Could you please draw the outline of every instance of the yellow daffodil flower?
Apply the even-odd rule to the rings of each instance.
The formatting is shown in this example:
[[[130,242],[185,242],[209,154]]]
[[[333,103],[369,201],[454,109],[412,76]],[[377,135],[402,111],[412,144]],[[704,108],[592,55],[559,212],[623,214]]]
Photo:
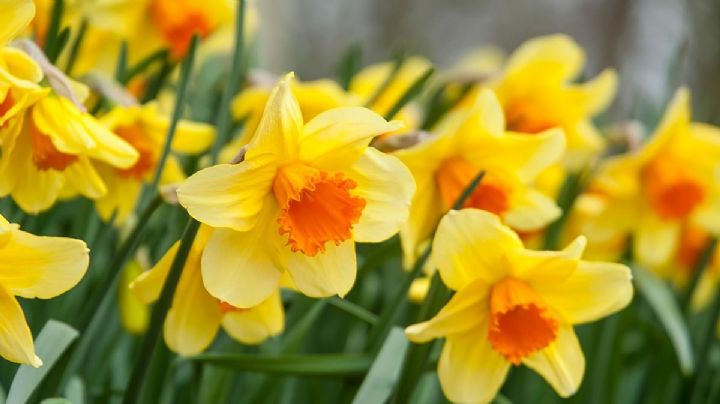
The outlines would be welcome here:
[[[272,88],[259,85],[242,91],[232,102],[231,109],[233,117],[237,120],[244,119],[242,132],[221,151],[220,162],[230,162],[241,148],[249,142],[251,137],[256,131]],[[330,80],[320,80],[303,82],[295,80],[291,83],[291,89],[298,103],[304,122],[308,122],[320,113],[333,108],[357,104],[351,101],[352,97],[348,94],[336,83]]]
[[[374,112],[360,107],[335,108],[321,113],[305,124],[297,101],[290,90],[291,73],[283,79],[271,94],[256,133],[248,146],[244,161],[238,164],[222,164],[199,171],[181,184],[177,192],[180,203],[196,219],[215,228],[202,257],[202,277],[209,294],[235,307],[246,308],[259,304],[276,291],[281,275],[287,272],[298,290],[309,296],[345,295],[353,286],[356,273],[355,242],[379,242],[392,236],[407,217],[408,206],[415,189],[411,175],[398,159],[367,147],[373,136],[400,128],[398,122],[387,122]]]
[[[22,114],[30,106],[46,95],[49,91],[38,84],[43,78],[43,74],[38,64],[23,52],[13,48],[5,47],[0,49],[0,129],[7,129],[12,121]]]
[[[133,212],[144,183],[152,181],[162,152],[170,123],[169,118],[160,113],[155,103],[150,103],[143,106],[116,107],[107,114],[100,118],[100,123],[138,151],[139,157],[133,166],[121,168],[102,162],[95,165],[100,176],[107,186],[107,194],[94,200],[101,218],[107,220],[116,212],[116,219],[121,223]],[[199,154],[207,150],[214,140],[214,128],[206,124],[179,120],[171,148],[175,152],[189,154]],[[177,159],[171,153],[168,157],[161,178],[161,185],[180,182],[186,177]]]
[[[532,136],[505,131],[503,114],[497,99],[491,91],[485,89],[476,99],[474,105],[465,109],[452,112],[438,124],[435,136],[413,147],[394,152],[411,170],[418,187],[411,206],[409,220],[401,227],[401,237],[406,266],[412,264],[419,253],[419,246],[428,239],[443,214],[449,210],[465,188],[480,171],[485,171],[485,175],[477,188],[467,200],[465,206],[487,210],[500,216],[505,223],[518,230],[529,231],[540,229],[558,217],[561,213],[554,201],[532,188],[531,184],[539,172],[560,159],[564,150],[564,137],[561,129],[554,129]]]
[[[580,84],[571,83],[581,71],[585,61],[584,52],[574,40],[564,35],[550,35],[529,40],[518,48],[510,57],[500,76],[488,84],[496,93],[505,113],[508,130],[532,134],[541,132],[550,128],[559,127],[564,130],[567,143],[567,150],[564,162],[569,169],[576,170],[589,163],[603,149],[604,141],[590,120],[605,109],[614,97],[617,79],[615,71],[608,68],[590,81]]]
[[[384,117],[403,95],[431,66],[430,62],[420,57],[409,57],[402,65],[395,77],[378,97],[374,99],[378,90],[390,75],[393,68],[393,62],[386,62],[373,65],[364,68],[353,77],[350,83],[349,92],[359,98],[361,105],[367,105],[371,109]],[[418,106],[412,103],[407,105],[397,114],[396,119],[405,124],[403,131],[413,131],[419,128],[421,121],[421,114]]]
[[[678,250],[683,226],[690,224],[713,234],[720,234],[720,188],[718,184],[720,169],[720,129],[706,124],[691,122],[689,92],[681,88],[673,99],[655,133],[646,144],[633,152],[608,159],[600,168],[594,185],[609,198],[608,208],[597,216],[597,226],[608,232],[633,233],[634,251],[639,264],[656,270],[668,264]]]
[[[284,328],[284,311],[278,290],[273,291],[268,298],[255,306],[247,308],[237,308],[212,296],[204,287],[201,272],[201,258],[209,237],[213,230],[206,226],[202,226],[191,249],[176,290],[173,302],[164,324],[164,336],[169,349],[183,355],[192,355],[204,351],[213,341],[221,325],[231,337],[245,344],[257,344],[272,336],[279,334]],[[154,268],[141,274],[129,287],[142,302],[148,304],[158,299],[179,246],[177,241],[165,254]]]
[[[43,361],[35,354],[32,335],[16,297],[50,299],[67,291],[76,285],[85,274],[89,261],[88,249],[83,241],[56,237],[40,237],[20,230],[18,226],[10,223],[0,214],[0,355],[9,361],[40,367]]]
[[[502,385],[511,365],[526,365],[541,375],[563,398],[572,395],[581,383],[585,368],[585,359],[572,325],[594,321],[620,310],[631,301],[633,293],[630,270],[624,264],[584,261],[580,259],[585,246],[585,239],[581,236],[562,251],[537,251],[525,249],[517,235],[490,213],[475,209],[449,212],[441,221],[433,245],[434,262],[444,283],[457,293],[433,319],[406,328],[406,334],[411,341],[422,343],[444,336],[445,342],[438,367],[438,374],[443,391],[452,402],[490,402]]]

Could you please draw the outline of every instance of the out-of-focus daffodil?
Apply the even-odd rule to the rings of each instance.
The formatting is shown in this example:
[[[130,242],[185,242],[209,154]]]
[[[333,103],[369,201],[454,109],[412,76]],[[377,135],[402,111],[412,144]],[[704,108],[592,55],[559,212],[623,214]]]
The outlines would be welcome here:
[[[593,186],[600,190],[609,200],[607,208],[599,213],[595,220],[596,227],[608,232],[633,233],[634,250],[638,263],[655,270],[666,266],[678,251],[683,227],[691,225],[713,234],[720,234],[720,182],[720,129],[709,125],[691,122],[689,93],[684,88],[677,92],[655,133],[650,140],[636,151],[608,159],[601,167]]]
[[[140,259],[137,258],[126,265],[123,271],[121,280],[118,286],[118,306],[120,313],[121,322],[125,330],[135,335],[140,335],[144,333],[149,323],[150,317],[150,312],[147,306],[146,302],[141,302],[135,294],[130,291],[129,286],[133,281],[143,273],[144,269]]]
[[[530,231],[542,228],[560,215],[560,210],[551,199],[532,188],[531,184],[539,172],[560,159],[564,150],[564,137],[561,129],[554,129],[532,136],[505,131],[503,114],[497,99],[490,90],[485,90],[475,99],[475,104],[465,109],[452,112],[437,126],[435,136],[411,148],[400,150],[395,153],[410,169],[417,184],[417,192],[412,202],[409,219],[401,228],[401,237],[406,265],[411,265],[419,253],[419,245],[428,239],[443,214],[448,211],[464,189],[481,170],[485,175],[477,188],[467,200],[464,206],[487,210],[501,217],[503,221],[518,230]]]
[[[246,308],[259,304],[276,291],[282,274],[287,272],[298,290],[309,296],[345,295],[354,283],[356,273],[355,242],[379,242],[392,236],[407,217],[409,202],[416,188],[412,176],[399,160],[368,147],[369,142],[376,136],[399,128],[399,123],[387,122],[374,112],[360,107],[335,108],[321,113],[305,124],[297,101],[291,91],[292,73],[283,79],[271,94],[255,135],[249,144],[244,161],[238,164],[224,164],[201,170],[182,183],[177,191],[180,202],[194,218],[215,228],[202,257],[203,280],[210,294],[235,307]]]
[[[89,261],[88,249],[83,241],[56,237],[40,237],[20,230],[18,226],[10,223],[0,214],[0,355],[10,361],[38,367],[42,365],[41,358],[36,356],[31,333],[16,297],[50,299],[67,291],[76,285],[85,274]]]
[[[107,194],[95,200],[97,211],[103,219],[108,220],[115,211],[118,221],[124,221],[133,211],[143,184],[150,181],[155,173],[168,132],[169,119],[160,113],[155,103],[150,103],[143,106],[116,107],[99,120],[102,125],[112,131],[138,151],[139,157],[133,166],[121,168],[105,163],[97,163],[96,167],[100,176],[107,186]],[[189,154],[199,154],[207,150],[214,140],[214,129],[210,125],[183,120],[179,120],[171,147],[174,152]],[[178,161],[173,155],[169,155],[161,177],[160,185],[179,182],[186,178]]]
[[[250,141],[252,136],[256,131],[272,88],[259,85],[247,89],[240,93],[233,101],[231,108],[233,117],[237,120],[244,120],[242,132],[222,150],[219,161],[230,162],[241,148]],[[303,82],[295,80],[291,84],[291,89],[298,103],[304,122],[308,122],[320,113],[333,108],[352,105],[357,103],[351,101],[352,97],[347,93],[336,83],[330,80],[322,80]]]
[[[32,19],[35,14],[35,7],[32,0],[0,0],[0,46],[6,45],[9,41],[13,39],[25,29]]]
[[[606,69],[595,78],[582,84],[573,84],[572,81],[578,76],[585,62],[584,52],[572,39],[564,35],[550,35],[529,40],[518,48],[509,58],[505,67],[499,77],[487,84],[496,92],[505,114],[508,130],[525,133],[539,133],[550,128],[559,127],[565,131],[567,146],[564,162],[569,169],[576,170],[589,163],[602,150],[604,142],[591,120],[608,106],[615,93],[617,78],[614,70]]]
[[[441,220],[433,246],[434,262],[444,283],[456,293],[447,305],[431,320],[408,327],[405,334],[414,342],[426,342],[436,338],[446,337],[438,367],[438,373],[444,393],[450,400],[458,402],[490,402],[502,385],[511,365],[526,365],[541,375],[563,398],[572,395],[581,383],[585,368],[585,359],[572,325],[594,321],[620,310],[630,302],[633,294],[630,270],[624,264],[584,261],[580,259],[585,246],[585,238],[579,237],[562,251],[537,251],[525,249],[516,234],[490,213],[475,209],[452,211]]]
[[[395,76],[379,95],[378,91],[390,75],[393,68],[393,62],[385,62],[369,66],[363,69],[353,77],[349,87],[349,92],[359,98],[361,105],[366,105],[371,109],[381,115],[385,116],[397,102],[406,92],[427,70],[432,65],[426,59],[418,57],[409,57],[403,64]],[[417,105],[410,103],[400,110],[395,118],[404,124],[403,131],[412,131],[419,128],[421,121],[421,114]]]
[[[212,296],[205,288],[201,274],[201,259],[202,253],[213,230],[206,226],[202,226],[196,237],[182,272],[172,304],[164,324],[164,337],[169,348],[182,355],[192,355],[202,352],[212,343],[221,325],[232,338],[247,344],[257,344],[272,336],[279,334],[284,328],[284,311],[278,290],[273,291],[266,299],[257,305],[247,308],[237,308]],[[154,268],[141,274],[130,286],[133,293],[144,303],[148,304],[158,299],[179,246],[177,241],[165,254]]]

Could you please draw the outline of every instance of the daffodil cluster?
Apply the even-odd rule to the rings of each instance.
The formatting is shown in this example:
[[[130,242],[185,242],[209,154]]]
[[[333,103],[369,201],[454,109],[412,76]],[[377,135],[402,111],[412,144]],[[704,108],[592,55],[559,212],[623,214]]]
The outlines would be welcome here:
[[[636,123],[633,134],[600,118],[609,108],[619,83],[612,67],[588,75],[583,49],[569,36],[558,34],[529,39],[508,56],[494,48],[477,49],[450,68],[441,68],[423,57],[400,54],[393,60],[360,68],[351,49],[342,77],[300,81],[293,73],[275,74],[253,65],[255,13],[252,3],[221,0],[63,1],[0,0],[0,356],[14,363],[51,368],[31,376],[38,395],[54,394],[86,382],[90,396],[120,391],[126,402],[225,402],[274,400],[276,392],[293,403],[311,400],[371,402],[438,402],[483,403],[514,394],[528,382],[516,367],[529,367],[560,397],[616,397],[602,391],[623,365],[644,370],[623,383],[636,385],[666,370],[667,395],[696,402],[720,388],[694,367],[716,374],[712,332],[720,314],[720,249],[720,128],[692,120],[690,90],[679,87],[659,122]],[[67,323],[74,337],[47,342],[58,320]],[[255,372],[319,378],[311,383],[247,374]],[[42,306],[24,299],[50,299],[67,292],[54,306]],[[592,377],[591,393],[581,391],[586,373]],[[9,377],[0,365],[0,394]],[[323,384],[327,375],[344,382]],[[613,357],[615,368],[600,370]],[[32,335],[41,334],[36,352]],[[677,351],[677,365],[666,358]],[[656,354],[645,346],[662,345]]]

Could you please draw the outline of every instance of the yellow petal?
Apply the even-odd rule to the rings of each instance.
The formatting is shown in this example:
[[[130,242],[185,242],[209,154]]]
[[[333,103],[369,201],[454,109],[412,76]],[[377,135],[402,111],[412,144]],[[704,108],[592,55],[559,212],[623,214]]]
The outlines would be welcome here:
[[[632,277],[629,267],[617,263],[580,261],[576,270],[570,276],[563,280],[544,280],[540,282],[533,283],[533,287],[543,296],[549,306],[558,312],[569,324],[578,324],[594,321],[612,314],[626,307],[632,299],[633,294]]]
[[[330,170],[339,170],[356,162],[362,155],[373,138],[382,134],[399,129],[403,125],[396,121],[388,122],[376,113],[368,109],[360,107],[339,107],[321,113],[307,123],[304,128],[300,143],[300,160],[311,162],[319,168]]]
[[[478,329],[487,324],[488,318],[489,296],[490,286],[481,280],[476,280],[458,291],[446,305],[430,320],[407,327],[405,333],[410,341],[421,343],[448,335],[468,332],[474,329]]]
[[[35,9],[34,2],[30,0],[2,0],[0,3],[0,46],[4,45],[17,36],[31,21],[35,13]]]
[[[502,214],[504,222],[513,228],[522,231],[531,231],[541,229],[560,217],[562,211],[551,198],[533,189],[517,189],[512,195],[510,210]]]
[[[586,246],[587,242],[584,236],[579,236],[564,249],[560,251],[539,251],[527,249],[520,249],[512,251],[507,257],[513,276],[519,279],[525,280],[534,285],[538,283],[543,284],[557,284],[566,281],[576,270],[579,264],[579,260]]]
[[[584,53],[577,43],[567,35],[558,34],[534,38],[521,45],[509,58],[505,73],[507,75],[523,75],[528,81],[535,81],[539,80],[558,83],[574,78],[580,71],[584,63]]]
[[[102,197],[95,199],[95,207],[100,217],[105,221],[109,221],[112,217],[114,212],[117,212],[115,219],[117,223],[124,223],[133,212],[137,200],[142,189],[142,184],[134,179],[129,177],[125,177],[118,175],[115,169],[105,164],[96,164],[96,169],[106,186],[107,191]]]
[[[279,289],[267,299],[258,305],[245,310],[231,311],[223,316],[222,323],[223,327],[231,337],[245,344],[258,344],[270,337],[280,334],[284,330],[285,316],[279,291]]]
[[[228,229],[216,229],[209,240],[202,257],[202,266],[203,280],[208,291],[215,297],[236,307],[245,308],[255,306],[268,298],[278,286],[284,259],[281,253],[283,240],[279,236],[276,223],[277,209],[265,209],[260,215],[256,228],[246,232],[238,232]]]
[[[497,216],[485,211],[474,209],[465,209],[460,211],[452,210],[446,214],[440,222],[433,244],[433,261],[437,266],[442,279],[449,288],[459,290],[469,283],[477,279],[481,279],[490,284],[504,277],[508,269],[504,257],[507,252],[523,247],[518,237],[512,230],[501,224]]]
[[[172,144],[171,149],[179,153],[192,154],[198,154],[207,150],[213,142],[215,138],[215,132],[214,127],[208,124],[181,119],[178,121]],[[167,137],[170,124],[170,120],[168,116],[162,114],[156,102],[151,102],[142,106],[140,112],[139,117],[143,127],[154,140],[163,146]]]
[[[575,87],[573,90],[577,90],[578,94],[578,104],[582,105],[586,116],[593,116],[605,110],[612,101],[616,92],[618,79],[617,72],[613,69],[604,69],[601,73],[591,80]]]
[[[314,257],[307,256],[299,252],[289,253],[287,270],[298,290],[309,297],[325,297],[334,295],[345,296],[353,286],[357,271],[354,242],[350,239],[337,246],[331,242],[325,243],[325,252],[320,252]]]
[[[487,323],[482,328],[461,334],[455,334],[447,338],[442,351],[438,367],[438,375],[442,389],[446,397],[453,402],[474,403],[488,403],[496,396],[506,377],[510,367],[510,363],[492,348],[487,339]]]
[[[409,171],[397,158],[369,148],[348,171],[348,175],[358,183],[357,188],[353,190],[353,195],[363,198],[366,203],[359,221],[353,228],[354,239],[359,242],[380,242],[397,233],[401,225],[408,219],[410,202],[415,192],[415,182]]]
[[[33,339],[22,310],[16,299],[0,284],[0,356],[10,361],[23,364],[29,364],[37,368],[42,366],[42,361],[35,355]]]
[[[51,95],[40,99],[32,108],[32,121],[40,131],[51,139],[54,146],[61,152],[71,154],[77,154],[84,153],[95,148],[97,144],[85,128],[81,112],[77,108],[71,101],[63,97]]]
[[[658,216],[648,208],[648,210],[642,214],[634,239],[634,252],[639,263],[651,269],[657,269],[669,263],[673,256],[679,244],[681,232],[680,223],[676,221],[666,221]]]
[[[76,162],[67,167],[63,173],[68,183],[74,190],[87,197],[92,199],[102,197],[107,192],[107,188],[99,175],[86,156],[79,156]]]
[[[38,88],[34,85],[41,81],[44,76],[41,68],[38,63],[24,52],[18,49],[11,47],[5,47],[0,50],[0,77],[8,82],[12,85],[24,89],[33,89]]]
[[[407,221],[400,228],[401,243],[403,251],[403,266],[408,269],[414,265],[415,261],[420,254],[420,247],[430,236],[443,214],[441,198],[435,184],[434,175],[423,175],[422,177],[416,176],[417,189],[411,204]]]
[[[299,152],[298,146],[303,130],[303,120],[298,103],[290,88],[290,82],[294,76],[292,72],[284,77],[272,91],[267,102],[256,132],[248,146],[247,159],[252,159],[257,156],[268,155],[272,156],[277,160],[285,161],[297,158]]]
[[[690,96],[689,91],[685,88],[678,89],[666,110],[660,123],[651,138],[647,141],[637,153],[640,159],[645,162],[651,159],[677,139],[685,137],[689,135],[690,131],[689,127],[691,118],[690,105]]]
[[[505,116],[501,105],[497,97],[493,91],[489,89],[481,89],[475,100],[462,119],[462,124],[456,129],[457,133],[453,136],[470,140],[470,143],[477,139],[479,134],[498,136],[502,135],[505,125]],[[438,133],[442,133],[443,123],[438,124]],[[460,150],[463,150],[463,146],[460,146]]]
[[[130,289],[134,294],[142,303],[147,304],[151,303],[157,300],[161,292],[164,283],[170,270],[170,268],[179,248],[179,242],[175,242],[167,251],[153,268],[140,274],[129,286]]]
[[[491,170],[498,169],[515,173],[525,183],[529,182],[554,163],[559,162],[565,151],[565,137],[561,129],[551,129],[531,136],[524,134],[507,133],[500,137],[493,139],[483,139],[482,147],[465,148],[464,154],[467,160],[478,164]]]
[[[576,392],[582,381],[585,368],[585,358],[574,331],[570,325],[559,326],[557,339],[547,347],[523,359],[523,363],[541,375],[554,389],[562,397],[568,397]]]
[[[218,300],[211,296],[204,287],[200,268],[200,258],[199,251],[192,251],[185,265],[174,296],[171,308],[168,312],[164,325],[164,337],[169,349],[182,355],[191,355],[200,353],[210,345],[215,337],[219,328],[222,316]]]
[[[235,165],[223,164],[207,168],[196,173],[183,182],[177,190],[178,198],[181,205],[187,209],[189,214],[201,222],[214,227],[225,227],[240,231],[249,230],[254,226],[265,199],[270,192],[275,174],[273,166],[258,164],[250,159]]]
[[[41,298],[46,299],[54,297],[65,292],[77,284],[86,272],[89,260],[89,251],[83,241],[68,238],[36,236],[20,230],[13,230],[11,239],[0,250],[0,282],[10,293],[27,298]]]
[[[133,260],[126,265],[123,271],[121,280],[118,286],[118,306],[120,313],[120,317],[123,328],[133,335],[141,335],[146,331],[150,318],[150,312],[148,306],[140,301],[132,292],[128,287],[136,277],[142,274],[143,269],[137,260]]]
[[[109,130],[90,114],[83,114],[81,119],[83,124],[87,131],[93,138],[95,142],[95,147],[88,151],[88,155],[98,160],[103,161],[115,167],[123,169],[132,167],[137,161],[139,157],[139,152],[124,140]]]

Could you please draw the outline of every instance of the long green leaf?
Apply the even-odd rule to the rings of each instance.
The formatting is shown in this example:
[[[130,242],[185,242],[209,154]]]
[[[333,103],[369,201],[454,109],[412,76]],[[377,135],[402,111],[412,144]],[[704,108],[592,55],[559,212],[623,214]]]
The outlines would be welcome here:
[[[39,368],[34,368],[28,365],[21,365],[12,382],[7,399],[7,404],[15,404],[26,403],[64,352],[78,336],[78,332],[73,328],[61,322],[53,320],[49,320],[42,329],[35,342],[35,347],[37,354],[43,361],[43,365]]]
[[[390,332],[364,380],[352,402],[354,404],[373,404],[386,402],[392,392],[399,377],[403,358],[407,349],[409,344],[402,330],[395,326]]]
[[[304,355],[270,356],[264,356],[244,354],[222,354],[208,353],[187,358],[186,360],[199,361],[207,364],[249,372],[257,372],[286,375],[340,377],[350,377],[359,376],[367,372],[373,359],[368,355],[350,354]]]
[[[691,339],[681,311],[678,306],[676,300],[668,286],[656,277],[645,270],[636,266],[633,271],[636,286],[638,290],[649,304],[665,329],[669,338],[674,348],[682,373],[688,375],[692,373],[694,368],[694,363]]]

